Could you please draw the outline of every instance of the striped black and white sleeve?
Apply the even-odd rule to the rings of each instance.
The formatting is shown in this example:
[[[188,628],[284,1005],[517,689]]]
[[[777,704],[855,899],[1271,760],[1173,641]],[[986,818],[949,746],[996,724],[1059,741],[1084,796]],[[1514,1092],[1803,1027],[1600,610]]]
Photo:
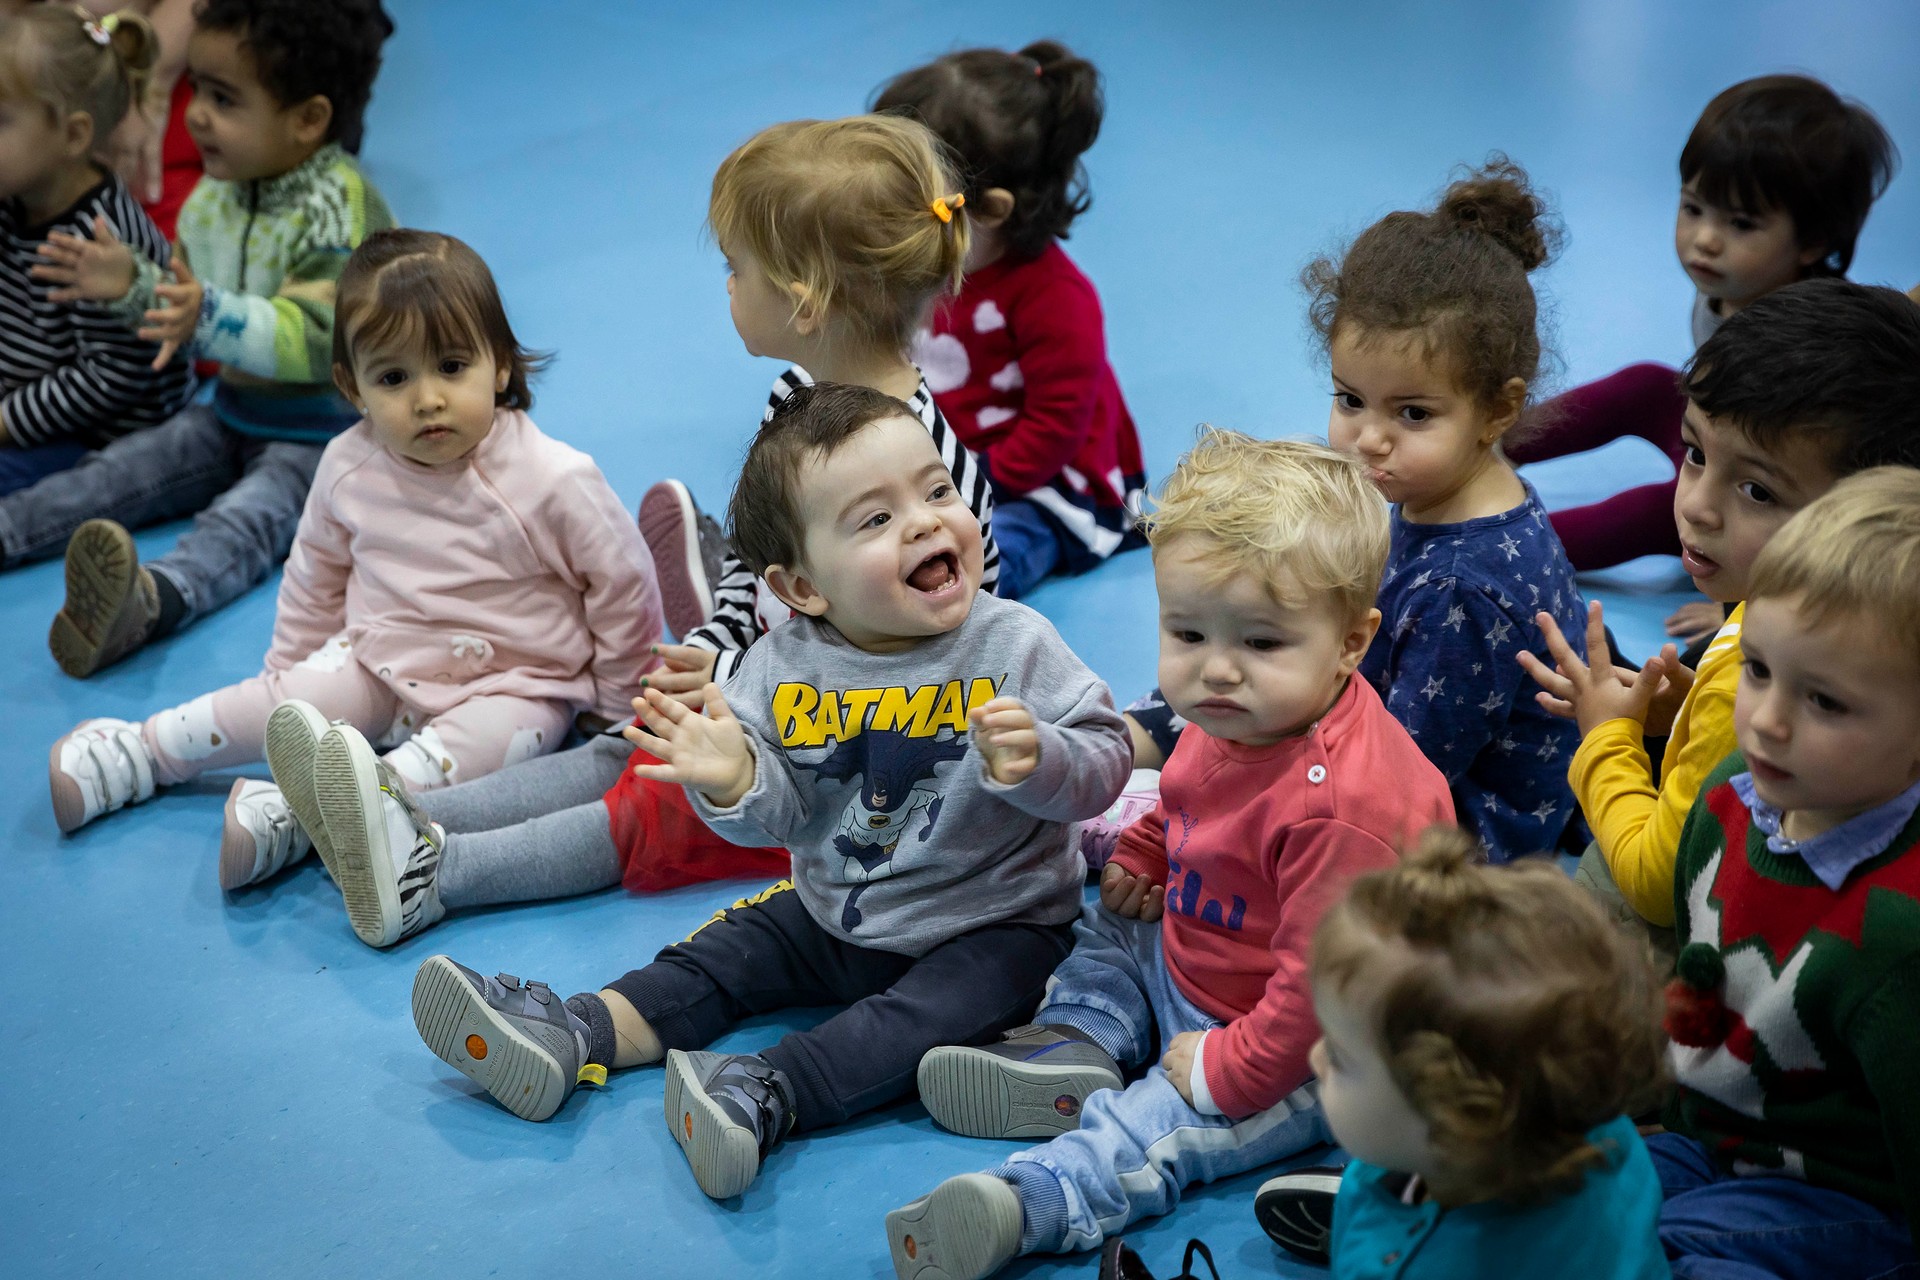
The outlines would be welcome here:
[[[713,679],[724,684],[745,651],[766,631],[760,596],[764,585],[741,560],[729,553],[716,588],[714,618],[688,636],[685,643],[717,651]],[[983,545],[982,588],[992,592],[999,577],[999,551],[991,533],[992,497],[984,467],[950,427],[923,379],[907,403],[928,431],[960,494],[981,524]],[[783,372],[774,383],[762,421],[770,419],[775,408],[798,387],[810,384],[813,379],[797,365]]]

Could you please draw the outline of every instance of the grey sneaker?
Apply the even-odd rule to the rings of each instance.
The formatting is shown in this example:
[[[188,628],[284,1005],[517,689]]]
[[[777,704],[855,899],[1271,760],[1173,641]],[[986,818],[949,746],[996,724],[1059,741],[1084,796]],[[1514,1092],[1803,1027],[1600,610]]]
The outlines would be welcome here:
[[[979,1280],[999,1270],[1016,1256],[1024,1218],[1019,1198],[1011,1185],[987,1174],[971,1173],[948,1179],[927,1196],[889,1213],[885,1221],[890,1253],[898,1280]]]
[[[683,641],[689,633],[712,618],[715,605],[713,590],[720,579],[728,543],[718,523],[699,509],[685,485],[674,479],[659,481],[646,492],[639,507],[638,524],[654,560],[666,620],[675,637]]]
[[[1072,1028],[1030,1025],[1009,1031],[1000,1043],[986,1046],[942,1046],[929,1051],[920,1061],[916,1080],[923,1103],[934,1120],[947,1130],[971,1137],[1046,1139],[1077,1128],[1084,1101],[1094,1090],[1124,1088],[1124,1078],[1116,1061],[1082,1033]]]
[[[425,1044],[441,1059],[475,1081],[507,1109],[523,1119],[538,1121],[551,1117],[580,1082],[605,1083],[605,1068],[588,1062],[589,1028],[546,984],[503,974],[488,979],[440,954],[422,963],[412,987],[412,1009],[415,1025]]]
[[[1281,1174],[1263,1183],[1256,1194],[1254,1208],[1257,1221],[1272,1241],[1298,1257],[1321,1266],[1329,1265],[1334,1205],[1344,1170],[1334,1166],[1311,1166]]]
[[[292,813],[280,788],[271,783],[237,778],[226,800],[218,879],[223,890],[234,890],[266,879],[303,860],[311,853],[314,845]]]
[[[710,1198],[723,1199],[741,1194],[757,1175],[762,1159],[792,1128],[794,1113],[791,1091],[784,1075],[758,1056],[672,1050],[666,1055],[665,1118],[674,1138],[684,1150],[698,1184]]]
[[[332,876],[335,860],[325,830],[312,779],[320,739],[332,724],[315,706],[296,698],[279,703],[268,719],[264,751],[272,774],[296,823],[307,835]]]
[[[382,768],[365,738],[349,725],[335,724],[319,740],[312,777],[323,827],[332,856],[330,868],[356,934],[371,946],[387,947],[424,929],[445,915],[435,884],[445,834],[425,817],[394,772]]]
[[[85,678],[143,646],[159,616],[159,598],[150,572],[140,565],[133,538],[123,526],[111,520],[97,519],[85,522],[70,536],[65,559],[66,598],[47,635],[50,650],[61,668],[72,677]]]

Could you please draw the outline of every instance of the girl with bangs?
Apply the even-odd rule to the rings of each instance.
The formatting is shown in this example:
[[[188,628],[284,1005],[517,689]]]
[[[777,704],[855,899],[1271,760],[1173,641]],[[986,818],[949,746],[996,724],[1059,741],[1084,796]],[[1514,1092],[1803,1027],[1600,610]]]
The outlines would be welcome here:
[[[52,753],[49,781],[63,831],[206,772],[270,757],[289,790],[241,778],[229,796],[220,865],[221,887],[232,889],[266,878],[318,848],[332,869],[334,850],[318,827],[310,782],[314,748],[332,720],[343,721],[386,747],[383,775],[420,792],[485,775],[559,747],[577,711],[622,715],[660,637],[661,609],[649,554],[627,512],[591,458],[544,435],[529,417],[529,375],[544,363],[518,344],[486,265],[461,241],[429,231],[393,230],[373,233],[353,255],[340,280],[333,360],[335,384],[364,417],[327,446],[304,510],[279,593],[274,636],[262,674],[136,722],[90,719],[71,733],[99,740],[97,750]]]

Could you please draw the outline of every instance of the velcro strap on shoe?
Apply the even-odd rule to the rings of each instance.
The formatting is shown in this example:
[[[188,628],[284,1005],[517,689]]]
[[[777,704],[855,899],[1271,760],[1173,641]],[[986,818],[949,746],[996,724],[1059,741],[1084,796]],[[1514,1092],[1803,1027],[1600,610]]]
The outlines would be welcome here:
[[[608,1075],[606,1067],[596,1063],[586,1063],[581,1066],[576,1075],[576,1084],[588,1084],[598,1087],[605,1085]]]

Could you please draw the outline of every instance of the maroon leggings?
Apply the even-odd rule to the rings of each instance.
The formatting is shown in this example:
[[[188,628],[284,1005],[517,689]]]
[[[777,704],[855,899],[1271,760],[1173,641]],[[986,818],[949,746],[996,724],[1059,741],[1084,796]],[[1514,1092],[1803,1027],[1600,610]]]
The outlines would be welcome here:
[[[1632,364],[1600,380],[1569,390],[1540,407],[1534,420],[1538,424],[1523,442],[1506,448],[1507,457],[1518,465],[1592,450],[1630,434],[1646,440],[1671,458],[1677,473],[1684,455],[1680,429],[1686,401],[1674,369],[1655,363]],[[1577,571],[1599,569],[1645,555],[1678,555],[1680,550],[1673,513],[1675,479],[1628,489],[1600,502],[1551,513],[1551,521]]]

